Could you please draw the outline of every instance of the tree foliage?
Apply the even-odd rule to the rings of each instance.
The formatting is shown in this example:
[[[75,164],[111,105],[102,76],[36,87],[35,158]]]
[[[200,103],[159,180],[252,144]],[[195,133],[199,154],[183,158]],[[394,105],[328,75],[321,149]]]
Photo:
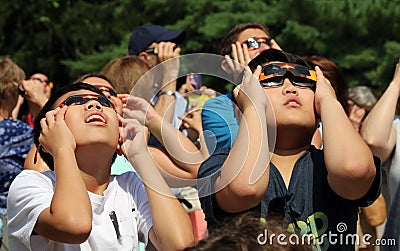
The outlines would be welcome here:
[[[74,80],[81,74],[100,70],[109,60],[126,54],[129,36],[136,27],[143,24],[159,24],[171,29],[185,29],[188,37],[182,46],[183,53],[204,52],[216,53],[218,42],[236,23],[257,21],[264,23],[268,26],[273,37],[286,50],[299,55],[319,55],[327,57],[338,64],[350,86],[362,84],[371,86],[379,91],[384,90],[392,77],[395,63],[400,55],[400,0],[338,0],[334,1],[306,0],[263,0],[148,0],[144,1],[132,0],[92,0],[42,0],[38,1],[28,0],[0,1],[0,54],[10,55],[30,74],[36,71],[41,71],[47,74],[59,85],[64,85]]]

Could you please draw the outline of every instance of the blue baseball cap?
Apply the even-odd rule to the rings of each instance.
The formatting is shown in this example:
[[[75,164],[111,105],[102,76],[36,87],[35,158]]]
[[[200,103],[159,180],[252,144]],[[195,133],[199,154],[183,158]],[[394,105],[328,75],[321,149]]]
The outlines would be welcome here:
[[[183,41],[186,35],[184,30],[168,30],[161,26],[157,25],[144,25],[137,28],[132,34],[129,40],[128,49],[128,55],[137,55],[144,50],[150,45],[154,42],[159,43],[159,42],[168,41],[172,42],[179,43]]]

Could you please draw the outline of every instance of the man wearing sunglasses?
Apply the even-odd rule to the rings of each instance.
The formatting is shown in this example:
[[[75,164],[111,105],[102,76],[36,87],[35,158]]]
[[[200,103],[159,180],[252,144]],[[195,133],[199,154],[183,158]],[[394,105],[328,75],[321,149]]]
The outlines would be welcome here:
[[[161,26],[157,25],[144,25],[137,28],[132,34],[129,41],[128,52],[131,55],[137,55],[149,68],[149,69],[170,59],[179,57],[181,49],[177,45],[185,40],[186,32],[183,30],[168,30]],[[167,62],[169,63],[164,63],[162,69],[162,74],[156,75],[154,81],[153,86],[149,87],[156,90],[155,96],[152,100],[155,110],[168,122],[172,123],[175,127],[179,128],[181,121],[179,117],[185,115],[186,102],[176,90],[176,81],[179,71],[179,65],[172,61]],[[154,141],[152,136],[149,144],[161,147],[161,145]],[[172,105],[174,105],[174,109],[167,109]],[[170,81],[172,79],[176,80]]]

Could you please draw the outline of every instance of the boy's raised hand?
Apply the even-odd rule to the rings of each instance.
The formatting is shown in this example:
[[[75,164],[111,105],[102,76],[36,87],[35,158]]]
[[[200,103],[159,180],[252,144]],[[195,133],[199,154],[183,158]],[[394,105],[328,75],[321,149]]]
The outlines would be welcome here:
[[[121,120],[123,129],[122,130],[121,137],[123,141],[122,149],[123,153],[130,161],[139,154],[144,152],[148,152],[144,126],[136,119],[123,119],[119,117]]]
[[[316,89],[315,94],[315,108],[317,113],[319,117],[321,116],[321,112],[320,106],[323,99],[328,97],[336,99],[336,95],[334,90],[330,82],[327,78],[325,78],[322,72],[318,66],[316,66],[315,69],[317,77]]]
[[[65,116],[68,106],[61,107],[63,108],[57,107],[57,108],[46,113],[45,118],[41,119],[40,123],[42,128],[41,134],[39,138],[39,141],[44,151],[48,152],[54,156],[58,151],[62,151],[68,148],[75,150],[76,146],[76,142],[74,137],[72,133],[68,127],[65,122]]]
[[[243,78],[242,83],[235,88],[233,92],[235,98],[242,112],[248,108],[254,106],[254,105],[259,106],[267,106],[268,101],[266,94],[264,90],[261,86],[259,80],[258,81],[261,71],[261,66],[258,66],[253,74],[248,66],[245,69]]]

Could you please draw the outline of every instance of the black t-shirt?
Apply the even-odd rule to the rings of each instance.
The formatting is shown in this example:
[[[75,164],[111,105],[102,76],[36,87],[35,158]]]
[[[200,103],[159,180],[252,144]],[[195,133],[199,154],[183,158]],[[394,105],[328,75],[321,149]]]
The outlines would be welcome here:
[[[331,250],[354,250],[352,238],[356,239],[356,226],[358,211],[358,207],[370,205],[378,196],[380,192],[381,177],[380,160],[374,157],[377,170],[375,178],[367,194],[361,199],[351,201],[343,198],[336,194],[330,187],[327,180],[327,170],[325,165],[323,151],[315,149],[312,145],[296,162],[293,170],[288,189],[281,175],[277,168],[271,163],[269,183],[263,199],[259,205],[251,210],[258,211],[264,219],[272,215],[282,215],[288,224],[288,230],[292,232],[296,229],[302,234],[315,236],[316,250]],[[215,182],[219,176],[221,166],[230,152],[230,148],[224,148],[217,151],[201,165],[198,174],[199,181],[198,185],[200,200],[208,223],[211,228],[221,220],[232,215],[221,210],[217,204],[213,191]],[[361,242],[362,236],[359,236]]]

